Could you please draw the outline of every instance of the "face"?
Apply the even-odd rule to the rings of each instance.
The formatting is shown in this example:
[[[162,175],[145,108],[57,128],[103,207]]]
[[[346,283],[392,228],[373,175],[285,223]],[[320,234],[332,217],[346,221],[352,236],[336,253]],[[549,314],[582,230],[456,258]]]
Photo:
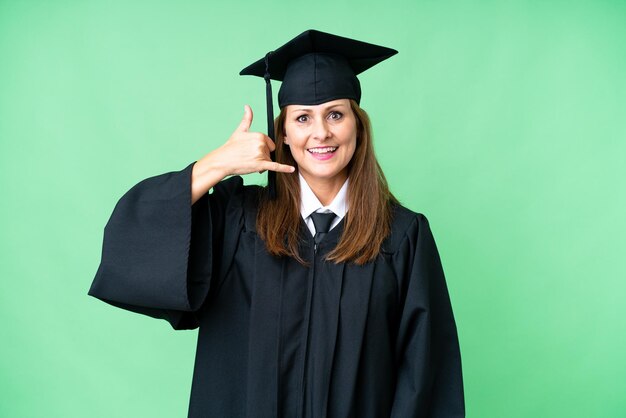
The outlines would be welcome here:
[[[341,186],[347,177],[347,167],[356,149],[357,133],[356,119],[348,99],[340,99],[313,106],[297,105],[288,105],[284,128],[285,132],[284,141],[289,147],[292,155],[298,166],[299,171],[308,183],[333,182]]]

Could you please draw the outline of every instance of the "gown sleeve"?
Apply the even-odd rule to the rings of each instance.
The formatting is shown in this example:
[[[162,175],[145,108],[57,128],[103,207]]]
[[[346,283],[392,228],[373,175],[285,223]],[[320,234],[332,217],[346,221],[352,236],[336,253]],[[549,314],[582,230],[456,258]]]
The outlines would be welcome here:
[[[105,228],[101,262],[88,294],[117,307],[156,318],[167,320],[174,329],[193,329],[199,326],[197,314],[205,300],[218,270],[214,262],[216,252],[214,248],[221,240],[224,233],[224,210],[233,191],[241,182],[239,177],[226,180],[217,185],[212,194],[206,194],[191,205],[191,181],[193,163],[181,171],[168,173],[145,179],[130,189],[118,202]]]
[[[403,244],[398,251],[396,262],[405,266],[407,272],[402,285],[401,316],[396,345],[397,363],[397,377],[396,388],[391,417],[396,418],[418,417],[429,418],[456,418],[465,416],[461,360],[456,327],[450,300],[438,251],[426,217],[419,213],[414,223],[408,230]]]

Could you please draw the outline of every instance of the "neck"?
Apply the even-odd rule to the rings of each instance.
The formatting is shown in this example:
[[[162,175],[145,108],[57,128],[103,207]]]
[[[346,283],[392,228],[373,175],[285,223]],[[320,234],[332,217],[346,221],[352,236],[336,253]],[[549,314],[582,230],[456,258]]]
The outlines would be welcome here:
[[[309,186],[322,205],[327,206],[331,203],[347,179],[347,175],[338,175],[330,179],[311,178],[303,173],[303,176]]]

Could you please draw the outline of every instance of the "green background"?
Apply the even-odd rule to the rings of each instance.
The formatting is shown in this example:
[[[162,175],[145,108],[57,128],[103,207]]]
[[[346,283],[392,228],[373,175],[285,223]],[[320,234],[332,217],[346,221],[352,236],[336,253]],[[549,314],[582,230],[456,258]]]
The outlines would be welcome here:
[[[197,331],[174,332],[167,323],[117,309],[86,295],[100,258],[103,228],[118,198],[142,178],[183,168],[224,142],[239,123],[246,102],[257,112],[253,130],[265,130],[264,83],[258,78],[237,76],[240,69],[306,29],[313,28],[396,48],[401,53],[360,77],[364,92],[361,104],[372,117],[378,156],[394,193],[407,206],[428,216],[440,251],[456,315],[462,351],[468,418],[626,417],[625,189],[626,161],[626,1],[317,1],[313,2],[105,1],[0,1],[0,319],[0,417],[186,417]],[[265,181],[263,176],[248,176],[247,182]]]

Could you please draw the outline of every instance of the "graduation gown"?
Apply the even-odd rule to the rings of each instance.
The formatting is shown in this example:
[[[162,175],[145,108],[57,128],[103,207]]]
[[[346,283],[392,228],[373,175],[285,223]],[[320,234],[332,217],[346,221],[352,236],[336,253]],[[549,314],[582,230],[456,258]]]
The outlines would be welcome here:
[[[304,266],[290,258],[270,256],[255,230],[259,186],[244,186],[241,177],[227,178],[191,206],[191,164],[186,169],[146,179],[134,186],[118,202],[104,232],[102,260],[88,294],[118,307],[168,321],[175,330],[199,328],[196,356],[188,414],[189,418],[212,417],[359,418],[464,417],[464,403],[460,354],[455,323],[438,252],[426,217],[400,206],[394,208],[392,231],[376,260],[365,265],[325,262],[323,256],[338,243],[344,221],[331,230],[317,248],[303,220],[301,253],[309,265]]]

